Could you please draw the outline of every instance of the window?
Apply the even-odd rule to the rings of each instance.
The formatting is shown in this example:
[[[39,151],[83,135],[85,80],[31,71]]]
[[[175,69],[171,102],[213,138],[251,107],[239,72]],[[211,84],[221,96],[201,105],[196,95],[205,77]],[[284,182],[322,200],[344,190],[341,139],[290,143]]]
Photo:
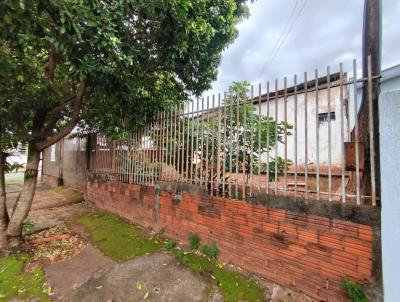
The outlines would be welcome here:
[[[56,146],[54,143],[51,147],[50,161],[53,162],[57,161],[56,160]]]
[[[319,124],[326,122],[328,122],[329,116],[330,115],[331,122],[332,121],[336,120],[335,119],[335,112],[332,112],[328,113],[319,113],[318,116],[318,120]]]

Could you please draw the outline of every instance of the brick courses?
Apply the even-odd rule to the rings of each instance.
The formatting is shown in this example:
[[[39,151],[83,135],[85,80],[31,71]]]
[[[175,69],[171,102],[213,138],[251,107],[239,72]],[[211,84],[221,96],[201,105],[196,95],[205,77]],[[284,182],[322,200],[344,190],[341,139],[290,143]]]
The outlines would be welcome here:
[[[347,277],[360,283],[369,283],[372,276],[372,248],[373,232],[371,226],[352,222],[274,208],[267,206],[252,204],[242,201],[206,196],[185,191],[180,192],[112,181],[102,181],[98,179],[90,179],[87,184],[86,198],[100,208],[120,216],[134,223],[159,230],[164,229],[167,237],[186,242],[189,232],[197,233],[205,244],[216,243],[220,250],[220,257],[225,261],[230,261],[243,268],[280,284],[294,288],[320,301],[347,301],[345,291],[340,284],[341,277]],[[157,215],[154,214],[156,190],[158,190],[159,200]]]

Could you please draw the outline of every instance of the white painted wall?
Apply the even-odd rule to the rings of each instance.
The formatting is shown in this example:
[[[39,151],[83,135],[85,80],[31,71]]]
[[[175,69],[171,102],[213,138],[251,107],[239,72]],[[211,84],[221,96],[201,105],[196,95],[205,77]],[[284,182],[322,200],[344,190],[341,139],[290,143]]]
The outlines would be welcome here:
[[[307,95],[307,114],[305,114],[305,94],[301,93],[297,95],[297,156],[299,165],[304,164],[305,160],[305,134],[306,118],[307,116],[308,148],[308,164],[312,165],[316,164],[317,158],[317,143],[316,145],[317,129],[316,102],[315,103],[316,93],[310,91]],[[330,92],[331,105],[329,111],[328,104],[328,89],[318,90],[318,113],[322,113],[335,112],[336,119],[331,121],[331,156],[332,166],[341,167],[341,157],[342,153],[341,144],[341,122],[340,87],[333,87]],[[319,162],[321,166],[328,166],[329,157],[328,152],[329,149],[328,122],[324,122],[319,125]],[[289,124],[295,126],[295,99],[293,95],[287,98],[287,120]],[[275,119],[275,99],[268,102],[263,102],[261,110],[262,114],[267,115],[269,105],[269,115]],[[294,134],[288,137],[288,159],[294,160],[295,154],[295,146],[294,129],[290,131]],[[343,107],[343,118],[344,142],[348,141],[348,133],[347,110],[345,104]],[[278,106],[278,122],[284,121],[284,98],[279,98],[277,102]],[[284,158],[284,144],[278,144],[278,155]],[[347,95],[347,90],[344,86],[343,91],[344,105]],[[274,157],[274,151],[270,154]]]
[[[400,146],[400,80],[397,86],[397,90],[389,91],[395,87],[382,85],[382,91],[386,91],[381,94],[380,99],[380,108],[379,112],[380,118],[380,137],[381,193],[382,205],[381,220],[382,246],[383,283],[384,285],[384,300],[390,302],[400,300],[400,259],[399,255],[400,249],[400,155],[399,157]]]

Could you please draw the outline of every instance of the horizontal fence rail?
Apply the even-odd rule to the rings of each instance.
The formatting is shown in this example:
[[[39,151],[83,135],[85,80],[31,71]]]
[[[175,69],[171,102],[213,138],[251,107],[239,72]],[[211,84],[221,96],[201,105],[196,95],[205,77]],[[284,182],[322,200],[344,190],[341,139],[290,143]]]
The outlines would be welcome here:
[[[323,76],[316,70],[312,77],[305,72],[301,77],[296,75],[290,79],[276,80],[257,87],[235,84],[225,93],[190,101],[169,111],[159,112],[154,122],[134,132],[126,132],[121,139],[112,140],[101,134],[92,135],[90,139],[90,170],[121,182],[142,184],[152,186],[158,181],[182,182],[204,186],[210,195],[238,199],[250,198],[260,192],[264,193],[325,201],[376,205],[375,174],[375,163],[365,166],[364,144],[360,140],[359,118],[363,87],[368,87],[367,102],[372,99],[370,90],[373,82],[379,80],[379,75],[371,75],[371,65],[369,60],[367,78],[357,78],[357,65],[354,59],[351,78],[339,64],[338,72],[331,74],[331,67],[327,68]],[[371,189],[361,188],[365,167],[370,168]],[[373,138],[373,106],[369,106],[369,137]],[[372,153],[369,160],[375,159]]]

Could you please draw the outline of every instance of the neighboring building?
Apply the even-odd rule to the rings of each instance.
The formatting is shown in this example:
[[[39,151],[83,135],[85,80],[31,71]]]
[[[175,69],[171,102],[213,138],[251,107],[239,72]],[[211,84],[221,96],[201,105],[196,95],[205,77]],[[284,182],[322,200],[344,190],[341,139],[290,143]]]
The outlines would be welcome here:
[[[295,86],[287,88],[287,121],[290,125],[295,126],[295,100],[297,96],[297,159],[299,166],[304,166],[306,154],[306,128],[307,130],[307,160],[310,170],[313,170],[317,164],[318,155],[321,171],[326,171],[329,164],[329,148],[331,152],[331,162],[333,170],[340,170],[342,161],[342,148],[343,142],[349,141],[348,120],[348,88],[345,83],[347,80],[346,73],[343,77],[343,85],[340,86],[340,76],[338,72],[330,76],[330,92],[328,95],[327,82],[327,76],[318,78],[318,104],[316,101],[316,80],[307,81],[307,101],[303,82],[297,85],[297,95],[294,94]],[[267,94],[263,94],[261,100],[261,113],[266,116],[269,108],[269,115],[275,119],[275,92],[271,92],[268,101]],[[288,159],[294,161],[296,151],[294,129],[291,129],[292,135],[288,136],[287,141],[287,149]],[[277,101],[278,122],[284,121],[284,90],[279,90]],[[278,144],[278,155],[284,158],[284,144]],[[331,128],[330,143],[328,134],[329,122],[329,115],[331,120]],[[341,127],[343,124],[343,141],[341,137]],[[317,149],[317,134],[319,134],[319,143]],[[257,109],[257,96],[254,102]],[[274,150],[269,154],[274,157]],[[330,97],[330,108],[328,105]]]
[[[86,185],[86,173],[88,165],[87,146],[87,138],[67,137],[57,143],[44,150],[42,154],[42,162],[43,171],[42,169],[43,180],[55,186],[64,185],[72,187],[80,190],[84,190]]]
[[[397,254],[400,249],[400,205],[399,201],[400,191],[400,159],[399,155],[400,147],[400,125],[399,121],[400,113],[400,64],[382,71],[381,86],[381,92],[379,100],[380,133],[380,154],[381,176],[381,190],[382,210],[381,214],[382,228],[382,255],[383,277],[384,293],[385,301],[398,301],[400,294],[399,280],[398,273],[400,270],[400,259]]]

